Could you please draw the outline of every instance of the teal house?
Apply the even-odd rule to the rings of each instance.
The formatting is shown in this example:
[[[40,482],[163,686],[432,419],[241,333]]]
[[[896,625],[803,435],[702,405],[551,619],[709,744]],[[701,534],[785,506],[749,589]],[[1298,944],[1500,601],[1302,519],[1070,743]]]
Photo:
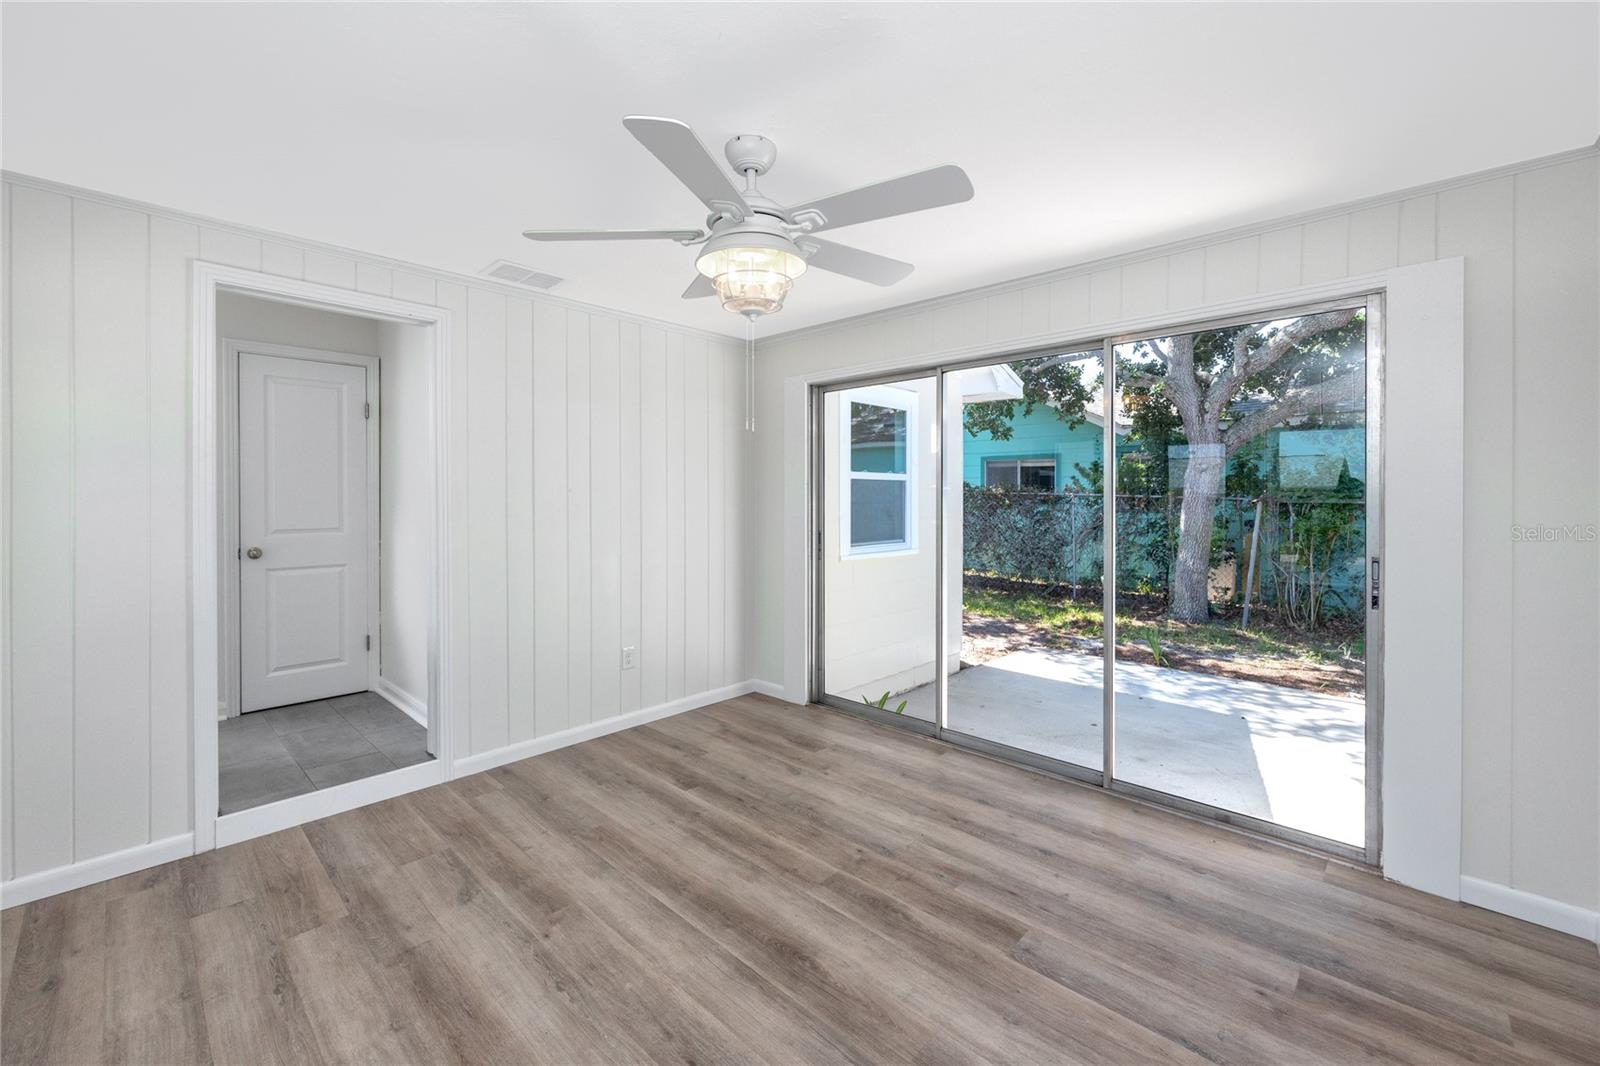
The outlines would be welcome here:
[[[970,486],[1007,488],[1038,492],[1080,491],[1089,487],[1081,472],[1104,458],[1103,403],[1097,393],[1074,425],[1062,419],[1054,408],[1040,406],[1025,415],[1018,406],[1009,440],[995,440],[987,430],[976,435],[962,434],[963,481]],[[1335,488],[1343,474],[1365,481],[1366,435],[1363,425],[1340,427],[1283,427],[1269,431],[1234,458],[1234,464],[1255,461],[1267,482],[1286,492]],[[968,403],[1021,398],[1021,383],[1007,366],[963,372],[963,400]],[[1188,447],[1181,444],[1169,447],[1169,475],[1172,489],[1180,489]],[[1137,445],[1126,443],[1130,428],[1118,410],[1116,430],[1119,456]]]
[[[1024,416],[1019,407],[1013,419],[1011,438],[996,441],[989,432],[962,435],[963,482],[976,487],[1000,487],[1047,493],[1087,489],[1080,470],[1103,458],[1103,429],[1102,402],[1097,393],[1075,426],[1061,419],[1055,408],[1040,406]],[[960,384],[964,403],[1020,399],[1023,393],[1022,382],[1007,364],[962,371]],[[1127,426],[1118,424],[1118,437],[1127,436]]]
[[[1029,491],[1052,492],[1088,488],[1078,471],[1103,458],[1103,419],[1086,419],[1071,428],[1053,408],[1037,407],[1025,416],[1019,410],[1012,422],[1012,438],[995,441],[987,431],[963,438],[963,479],[968,485],[1016,488]]]

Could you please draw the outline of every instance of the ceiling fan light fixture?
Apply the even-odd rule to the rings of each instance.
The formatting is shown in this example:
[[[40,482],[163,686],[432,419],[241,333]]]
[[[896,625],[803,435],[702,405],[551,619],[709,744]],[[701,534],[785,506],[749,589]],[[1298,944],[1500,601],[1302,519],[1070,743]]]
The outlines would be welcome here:
[[[781,236],[746,231],[729,233],[709,241],[695,264],[700,273],[711,279],[724,309],[734,313],[746,315],[766,315],[780,310],[794,280],[806,270],[806,262],[792,242]]]
[[[973,198],[972,184],[960,167],[946,164],[787,208],[761,192],[758,181],[776,162],[777,146],[758,134],[741,134],[728,141],[723,150],[729,167],[745,181],[742,191],[686,124],[671,118],[630,114],[622,120],[626,129],[710,211],[703,230],[524,230],[525,238],[540,241],[609,241],[672,240],[686,246],[701,245],[695,280],[682,292],[682,300],[697,300],[715,293],[724,309],[753,320],[781,309],[795,279],[809,267],[880,286],[893,285],[912,274],[912,264],[815,237],[814,233],[964,202]]]

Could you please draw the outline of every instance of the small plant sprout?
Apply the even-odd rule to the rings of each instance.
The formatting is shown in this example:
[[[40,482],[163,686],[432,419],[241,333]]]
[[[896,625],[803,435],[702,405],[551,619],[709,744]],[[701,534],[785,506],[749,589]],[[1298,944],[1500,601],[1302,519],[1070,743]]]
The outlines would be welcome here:
[[[1166,663],[1163,653],[1160,635],[1152,631],[1146,635],[1146,641],[1152,654],[1155,665],[1165,667]]]
[[[887,701],[892,693],[885,691],[875,702],[863,696],[861,701],[868,706],[887,711]],[[908,700],[901,700],[891,713],[898,715],[903,714],[908,705]]]

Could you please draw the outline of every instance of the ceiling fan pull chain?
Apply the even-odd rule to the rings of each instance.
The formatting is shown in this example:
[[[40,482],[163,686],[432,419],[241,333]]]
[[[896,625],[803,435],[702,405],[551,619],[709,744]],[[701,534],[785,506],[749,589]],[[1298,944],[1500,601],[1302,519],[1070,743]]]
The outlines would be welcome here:
[[[746,364],[746,405],[747,409],[745,427],[747,431],[752,433],[756,430],[755,409],[755,349],[754,334],[756,315],[749,313],[746,317],[747,325]]]

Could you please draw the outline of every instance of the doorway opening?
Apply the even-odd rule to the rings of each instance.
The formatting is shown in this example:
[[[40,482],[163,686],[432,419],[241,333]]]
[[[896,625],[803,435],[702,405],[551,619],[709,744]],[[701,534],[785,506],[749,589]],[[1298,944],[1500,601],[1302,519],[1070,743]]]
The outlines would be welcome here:
[[[1190,324],[814,389],[814,699],[977,750],[1368,863],[1379,862],[1379,675],[1374,666],[1381,643],[1381,296],[1375,294],[1242,318]]]
[[[429,761],[435,757],[428,737],[427,656],[427,463],[413,461],[427,441],[426,328],[225,292],[218,296],[217,329],[221,358],[220,564],[219,816],[231,814]]]
[[[445,619],[443,436],[447,312],[378,297],[197,262],[196,358],[195,570],[196,850],[241,840],[446,780],[448,763],[441,635]]]

